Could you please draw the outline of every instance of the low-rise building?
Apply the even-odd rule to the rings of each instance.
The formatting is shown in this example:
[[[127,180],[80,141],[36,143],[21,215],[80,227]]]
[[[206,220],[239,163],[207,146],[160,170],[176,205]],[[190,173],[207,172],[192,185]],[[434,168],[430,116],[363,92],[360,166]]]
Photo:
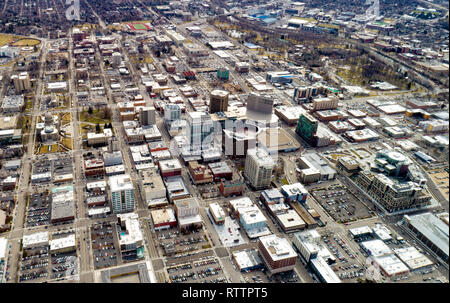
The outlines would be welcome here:
[[[172,227],[176,226],[177,222],[175,216],[175,214],[172,208],[165,208],[161,209],[158,209],[151,212],[152,219],[155,230],[168,229]]]
[[[224,224],[225,220],[225,213],[218,203],[210,203],[209,206],[209,212],[211,215],[214,221],[217,225],[221,225]]]
[[[72,252],[76,250],[76,239],[75,234],[70,234],[70,235],[60,238],[54,239],[50,241],[49,240],[50,249],[50,253],[55,254],[67,253]]]

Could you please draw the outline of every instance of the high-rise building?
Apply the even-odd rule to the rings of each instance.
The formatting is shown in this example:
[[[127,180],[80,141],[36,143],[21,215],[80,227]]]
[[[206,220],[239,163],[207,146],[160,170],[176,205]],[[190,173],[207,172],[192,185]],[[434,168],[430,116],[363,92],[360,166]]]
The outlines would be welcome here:
[[[164,108],[164,119],[166,123],[169,122],[175,121],[180,119],[181,115],[181,109],[179,105],[177,104],[166,104]]]
[[[318,124],[319,124],[318,120],[306,113],[300,115],[297,126],[296,131],[297,135],[298,134],[309,143],[312,143],[313,140],[318,128]]]
[[[220,68],[217,71],[217,77],[221,80],[228,80],[229,78],[229,71],[228,69]]]
[[[190,144],[191,148],[197,148],[202,146],[205,142],[207,137],[211,135],[214,131],[213,122],[209,114],[205,112],[189,112],[187,116],[187,124],[188,122],[187,131],[187,139]]]
[[[251,184],[255,189],[263,189],[268,187],[271,182],[272,172],[275,165],[275,161],[269,156],[265,150],[257,148],[247,150],[247,155],[246,157],[244,175]]]
[[[114,67],[118,67],[120,65],[122,60],[121,55],[119,52],[114,52],[112,55],[112,64]]]
[[[229,94],[227,91],[221,90],[213,90],[211,93],[210,98],[209,113],[223,112],[227,111],[228,107],[228,102]]]
[[[270,120],[272,115],[274,99],[268,96],[259,95],[251,92],[247,98],[246,114],[248,119],[255,120]]]
[[[27,91],[31,89],[31,84],[29,74],[26,72],[19,73],[21,74],[11,76],[11,78],[13,81],[16,92],[16,93],[20,93],[24,91]]]
[[[134,210],[135,198],[134,193],[134,189],[133,184],[129,175],[123,174],[124,175],[111,176],[109,179],[109,184],[111,196],[111,201],[114,214],[119,213],[130,212]]]
[[[141,125],[153,125],[156,123],[155,114],[155,108],[153,107],[144,107],[139,109],[139,117]]]

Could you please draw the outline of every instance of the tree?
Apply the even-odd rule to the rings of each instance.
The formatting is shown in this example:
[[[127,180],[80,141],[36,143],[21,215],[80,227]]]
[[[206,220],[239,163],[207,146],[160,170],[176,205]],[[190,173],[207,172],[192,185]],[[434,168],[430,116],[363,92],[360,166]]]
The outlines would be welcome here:
[[[99,124],[97,122],[96,127],[96,133],[99,133],[101,130],[101,128]]]
[[[93,112],[92,107],[89,107],[88,112],[90,114],[94,113]]]

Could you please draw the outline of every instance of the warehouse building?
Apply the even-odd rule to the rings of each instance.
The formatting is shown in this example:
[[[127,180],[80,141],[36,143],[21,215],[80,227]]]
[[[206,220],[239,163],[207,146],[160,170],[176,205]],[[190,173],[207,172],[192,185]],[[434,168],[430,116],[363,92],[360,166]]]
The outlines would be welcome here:
[[[409,247],[393,249],[395,254],[399,257],[401,261],[405,263],[411,271],[422,270],[428,270],[432,268],[433,262],[427,257],[418,251],[415,247],[409,246]]]
[[[449,257],[449,230],[448,226],[441,220],[434,215],[430,213],[423,213],[425,214],[413,215],[404,215],[404,221],[406,225],[411,231],[415,233],[417,238],[427,246],[443,260],[447,262]]]

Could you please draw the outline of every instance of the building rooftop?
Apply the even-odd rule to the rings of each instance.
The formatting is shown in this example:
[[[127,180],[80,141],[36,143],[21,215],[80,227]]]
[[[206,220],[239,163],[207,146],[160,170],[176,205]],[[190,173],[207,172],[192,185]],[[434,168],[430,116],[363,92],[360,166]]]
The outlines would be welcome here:
[[[378,240],[373,240],[362,242],[361,245],[368,254],[374,257],[379,257],[392,254],[392,250],[381,240],[376,239]]]
[[[434,264],[430,259],[421,253],[414,247],[411,246],[409,247],[394,249],[395,254],[412,270],[418,269],[424,267],[429,266]]]
[[[130,175],[126,174],[121,175],[113,176],[109,177],[109,184],[111,191],[117,192],[116,191],[132,190],[134,189],[133,184],[131,181]]]
[[[423,213],[425,214],[413,215],[405,215],[405,219],[417,230],[427,238],[430,242],[448,255],[449,253],[449,229],[447,225],[441,220],[431,213]]]
[[[169,208],[166,208],[162,209],[158,209],[151,212],[152,219],[154,224],[156,225],[161,224],[173,222],[176,222],[175,214],[173,209]]]
[[[384,255],[377,257],[375,257],[375,262],[390,276],[392,276],[408,272],[409,270],[407,266],[397,257],[393,254],[387,254],[389,255]]]
[[[71,234],[67,236],[49,241],[50,247],[50,251],[58,250],[70,247],[75,247],[76,245],[75,234]]]
[[[258,254],[259,253],[255,250],[247,250],[243,251],[237,251],[233,252],[233,257],[237,264],[240,269],[252,268],[261,264],[262,264],[262,261]]]
[[[284,185],[280,188],[290,196],[292,195],[303,194],[307,194],[308,192],[304,186],[300,183],[296,183],[292,184]]]
[[[125,233],[121,232],[119,238],[119,244],[121,245],[132,244],[143,240],[143,236],[141,230],[140,231],[140,226],[138,218],[138,214],[134,213],[127,213],[123,214],[117,214],[117,216],[121,221],[125,221],[126,232]]]
[[[39,244],[44,244],[48,243],[49,239],[48,232],[38,232],[40,233],[36,233],[28,235],[23,235],[22,241],[23,247],[24,248],[25,248]]]
[[[291,229],[302,228],[306,226],[306,224],[295,210],[291,209],[290,209],[284,213],[277,214],[277,218],[280,222],[282,225],[284,229]]]
[[[269,254],[273,261],[277,261],[293,257],[297,257],[297,254],[292,247],[287,239],[281,238],[273,234],[266,236],[258,238]]]
[[[369,226],[360,226],[362,227],[358,227],[350,229],[349,228],[349,233],[354,237],[356,237],[360,235],[371,234],[372,234],[373,231],[372,230]]]
[[[168,159],[170,160],[165,160],[159,161],[159,164],[161,172],[176,170],[181,169],[182,167],[178,159]]]
[[[341,281],[330,266],[327,263],[323,258],[315,258],[311,260],[311,262],[315,269],[319,272],[322,277],[326,282],[327,283],[341,283]]]
[[[256,205],[251,205],[253,206],[245,207],[239,207],[238,209],[240,216],[241,220],[247,225],[250,225],[255,224],[259,222],[267,222],[267,220],[263,213],[261,211]]]

